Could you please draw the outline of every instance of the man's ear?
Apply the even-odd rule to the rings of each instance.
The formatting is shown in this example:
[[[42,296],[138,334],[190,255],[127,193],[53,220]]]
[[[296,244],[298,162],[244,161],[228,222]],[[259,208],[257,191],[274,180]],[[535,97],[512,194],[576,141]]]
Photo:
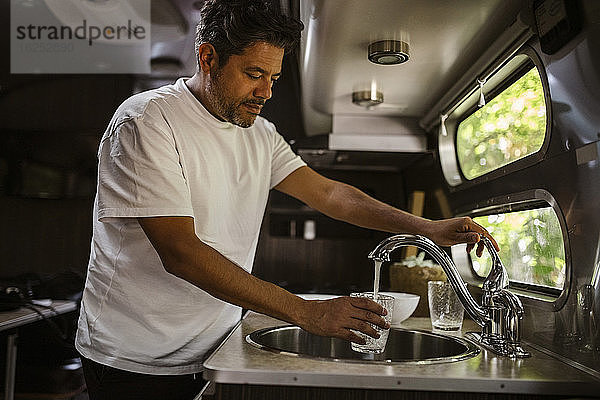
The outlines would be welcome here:
[[[202,72],[209,74],[215,69],[218,68],[218,55],[213,45],[209,43],[201,43],[198,48],[198,56],[199,66]]]

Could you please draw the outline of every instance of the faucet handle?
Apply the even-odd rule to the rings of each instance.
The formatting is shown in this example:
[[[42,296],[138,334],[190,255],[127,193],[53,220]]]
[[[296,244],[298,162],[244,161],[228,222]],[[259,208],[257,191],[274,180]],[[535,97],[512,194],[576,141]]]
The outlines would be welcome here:
[[[483,287],[484,292],[491,293],[501,290],[509,286],[509,279],[507,271],[490,239],[480,234],[480,240],[482,240],[491,257],[492,264],[490,272],[484,282]]]

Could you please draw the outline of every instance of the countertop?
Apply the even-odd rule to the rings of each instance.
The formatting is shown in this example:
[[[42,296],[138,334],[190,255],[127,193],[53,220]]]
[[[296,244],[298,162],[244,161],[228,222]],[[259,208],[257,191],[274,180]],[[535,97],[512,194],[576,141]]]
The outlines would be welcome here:
[[[532,358],[514,360],[496,356],[484,349],[476,356],[463,361],[425,365],[394,363],[390,364],[350,363],[304,358],[262,350],[247,343],[245,337],[256,330],[274,326],[289,325],[281,321],[258,313],[249,312],[227,338],[205,362],[204,378],[216,383],[239,384],[354,388],[375,389],[445,391],[494,393],[521,393],[580,396],[597,396],[600,391],[600,382],[590,375],[566,364],[525,344],[524,348],[532,353]],[[429,318],[411,318],[392,328],[432,331]],[[472,321],[466,319],[462,331],[452,334],[461,337],[467,331],[479,331],[479,327]]]
[[[9,311],[0,312],[0,331],[11,329],[42,319],[42,315],[45,317],[51,317],[73,311],[77,309],[77,303],[73,301],[63,300],[49,300],[47,304],[45,303],[41,305],[31,305],[31,308],[23,307]]]

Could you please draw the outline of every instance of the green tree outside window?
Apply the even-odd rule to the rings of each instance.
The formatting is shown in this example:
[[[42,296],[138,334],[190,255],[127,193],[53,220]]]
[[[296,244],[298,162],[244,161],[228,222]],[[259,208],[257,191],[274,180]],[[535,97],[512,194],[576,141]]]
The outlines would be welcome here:
[[[541,80],[537,69],[534,67],[500,94],[460,123],[457,132],[457,152],[459,164],[464,175],[467,179],[472,179],[485,174],[540,150],[544,140],[546,128],[546,107]]]
[[[507,270],[510,280],[514,281],[555,288],[562,289],[565,281],[565,254],[561,228],[557,217],[551,206],[537,209],[493,215],[473,218],[476,222],[485,227],[497,241],[500,247],[499,255]],[[484,256],[480,258],[472,255],[472,264],[477,274],[483,277],[487,276],[491,268],[491,259],[485,251]]]

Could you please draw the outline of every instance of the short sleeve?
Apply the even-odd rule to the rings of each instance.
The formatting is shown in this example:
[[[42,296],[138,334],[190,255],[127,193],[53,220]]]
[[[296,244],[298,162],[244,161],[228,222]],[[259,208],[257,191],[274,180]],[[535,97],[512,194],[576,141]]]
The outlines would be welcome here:
[[[292,151],[289,145],[278,132],[276,132],[274,127],[271,123],[270,127],[274,130],[272,131],[274,144],[273,147],[273,152],[271,168],[271,176],[270,187],[271,189],[277,185],[291,173],[301,167],[307,164],[297,155]]]
[[[186,216],[193,216],[189,186],[185,178],[175,140],[169,131],[155,122],[134,118],[121,123],[106,134],[100,145],[99,154],[98,189],[98,219],[117,217]]]

